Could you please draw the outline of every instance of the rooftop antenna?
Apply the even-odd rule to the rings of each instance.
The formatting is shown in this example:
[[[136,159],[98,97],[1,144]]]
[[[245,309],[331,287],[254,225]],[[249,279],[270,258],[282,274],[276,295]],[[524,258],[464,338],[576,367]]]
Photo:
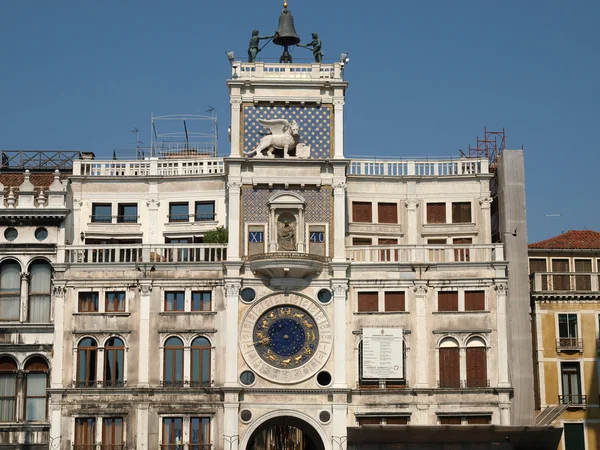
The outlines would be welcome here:
[[[132,130],[130,130],[131,133],[135,133],[136,137],[135,143],[136,147],[136,158],[139,158],[140,154],[139,149],[140,151],[140,144],[144,144],[143,143],[139,138],[139,135],[140,131],[135,125]],[[143,150],[142,152],[142,158],[143,156]]]
[[[218,126],[217,115],[216,111],[214,107],[209,105],[207,110],[205,111],[210,113],[212,120],[212,131],[215,138],[214,140],[215,150],[217,157],[219,153],[218,148]]]
[[[549,218],[555,217],[559,217],[560,219],[561,234],[565,233],[564,232],[564,225],[562,217],[563,216],[559,213],[555,214],[545,214],[545,217],[551,217]]]

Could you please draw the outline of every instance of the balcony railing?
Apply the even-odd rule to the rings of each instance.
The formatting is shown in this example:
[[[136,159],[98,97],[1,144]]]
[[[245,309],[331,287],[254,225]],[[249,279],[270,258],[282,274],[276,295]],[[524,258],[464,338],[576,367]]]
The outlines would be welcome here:
[[[575,337],[561,337],[556,339],[556,349],[558,352],[563,351],[568,351],[572,350],[577,351],[583,351],[583,339]]]
[[[211,387],[214,383],[214,381],[193,381],[187,380],[181,381],[169,381],[161,380],[160,385],[165,388],[180,388],[184,387],[201,388],[207,388]]]
[[[486,388],[490,387],[490,380],[463,380],[462,385],[466,388]]]
[[[64,262],[68,264],[103,264],[126,263],[147,264],[176,263],[193,263],[218,262],[226,260],[227,245],[215,244],[168,244],[146,245],[138,244],[110,245],[88,245],[82,246],[65,246],[58,249],[64,250],[65,258]]]
[[[400,177],[409,176],[418,176],[422,177],[431,176],[451,176],[481,174],[489,173],[489,164],[487,159],[462,159],[454,160],[450,159],[430,160],[376,160],[366,159],[364,160],[352,158],[347,170],[347,176],[354,176]]]
[[[74,450],[127,450],[127,444],[73,444],[71,448]]]
[[[203,214],[178,214],[168,215],[168,219],[170,223],[177,222],[194,222],[211,221],[215,221],[216,213],[205,213]]]
[[[160,450],[210,450],[213,445],[208,443],[206,444],[189,443],[187,444],[160,444]]]
[[[530,288],[532,292],[560,292],[564,293],[571,292],[596,292],[600,291],[599,272],[536,272],[530,275]]]
[[[364,246],[352,246],[347,248],[347,258],[354,263],[443,263],[504,261],[503,248],[501,244],[492,244],[490,245],[450,245],[440,246],[428,245],[414,246],[392,245]]]
[[[137,223],[139,216],[135,215],[91,215],[90,219],[92,223]]]
[[[561,404],[578,405],[587,405],[587,395],[575,394],[572,394],[568,395],[559,395],[559,403]]]
[[[213,158],[199,157],[197,159],[191,158],[185,159],[167,159],[161,160],[157,159],[143,160],[120,161],[112,160],[77,160],[73,162],[73,175],[78,176],[102,176],[106,177],[149,176],[178,176],[201,175],[224,174],[224,163],[222,158]]]

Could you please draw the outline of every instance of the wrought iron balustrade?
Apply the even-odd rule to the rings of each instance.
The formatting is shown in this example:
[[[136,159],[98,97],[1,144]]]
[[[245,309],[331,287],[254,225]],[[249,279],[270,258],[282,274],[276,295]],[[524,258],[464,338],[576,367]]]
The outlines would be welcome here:
[[[103,381],[99,381],[98,384],[99,387],[110,388],[119,388],[127,386],[127,382],[122,380],[105,380]]]
[[[94,380],[78,380],[73,382],[73,387],[78,388],[96,388],[98,384],[98,381]]]
[[[118,223],[138,223],[139,215],[91,215],[90,219],[92,223],[111,223],[109,224]]]
[[[556,339],[556,347],[557,351],[574,350],[583,350],[583,339],[575,337],[560,337]]]
[[[216,213],[204,213],[202,214],[178,214],[168,215],[169,223],[173,223],[184,222],[182,223],[191,222],[214,221],[216,217]]]
[[[587,395],[577,394],[571,394],[567,395],[559,395],[559,403],[561,404],[580,405],[587,405]]]

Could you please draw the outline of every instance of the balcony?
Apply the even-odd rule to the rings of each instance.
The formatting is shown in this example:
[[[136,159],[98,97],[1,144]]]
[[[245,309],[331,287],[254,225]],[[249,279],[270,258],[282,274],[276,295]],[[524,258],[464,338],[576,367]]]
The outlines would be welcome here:
[[[139,217],[138,215],[90,215],[91,223],[112,224],[137,224]]]
[[[354,264],[397,263],[422,263],[426,264],[483,262],[504,261],[503,248],[502,244],[492,244],[488,245],[424,245],[418,246],[396,245],[361,246],[347,246],[347,259]]]
[[[73,176],[104,177],[126,177],[157,176],[170,177],[175,176],[208,175],[224,174],[224,163],[222,158],[210,158],[192,159],[188,158],[179,160],[175,159],[153,159],[124,161],[112,160],[77,160],[73,161]]]
[[[73,450],[127,450],[127,444],[104,444],[98,443],[100,444],[73,444],[71,448]]]
[[[488,159],[459,159],[455,160],[451,159],[429,160],[381,160],[363,159],[352,158],[347,170],[347,176],[376,177],[430,177],[465,176],[477,174],[486,174],[490,173]]]
[[[318,255],[296,252],[273,252],[261,254],[251,255],[246,258],[252,272],[272,279],[305,279],[308,277],[315,276],[321,273],[324,265],[327,261],[327,258]]]
[[[599,276],[599,272],[535,272],[530,275],[530,289],[532,293],[543,293],[588,295],[592,293],[599,294],[600,289]]]
[[[558,353],[565,351],[576,351],[583,352],[583,339],[574,337],[561,337],[556,339],[556,349]]]
[[[574,406],[587,406],[587,395],[577,394],[572,394],[568,395],[558,395],[559,404],[566,404]]]
[[[220,262],[226,260],[227,245],[217,244],[168,244],[146,245],[139,244],[111,245],[99,245],[69,246],[58,247],[60,255],[60,250],[64,251],[64,263],[71,264],[105,265],[112,264],[156,264],[209,263]]]
[[[193,443],[187,444],[162,444],[159,446],[160,450],[210,450],[213,444],[207,443],[203,444]]]

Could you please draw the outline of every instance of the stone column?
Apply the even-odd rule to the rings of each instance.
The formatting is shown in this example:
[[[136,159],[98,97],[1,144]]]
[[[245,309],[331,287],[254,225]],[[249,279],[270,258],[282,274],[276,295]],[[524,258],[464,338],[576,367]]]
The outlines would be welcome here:
[[[333,232],[334,239],[333,246],[333,260],[339,262],[346,262],[345,234],[346,216],[346,194],[347,184],[344,178],[340,181],[334,181],[333,185],[334,195],[334,216],[333,218],[334,230],[330,230],[330,236]]]
[[[158,240],[159,232],[158,228],[159,220],[159,214],[158,214],[160,203],[157,197],[157,193],[149,193],[152,197],[146,200],[148,215],[148,233],[143,235],[143,244],[159,244]],[[143,262],[150,262],[150,254],[146,255],[143,255]],[[157,186],[154,184],[149,186],[149,190],[157,190]]]
[[[334,381],[333,388],[347,388],[346,362],[347,358],[346,349],[346,341],[347,331],[346,322],[347,304],[348,280],[333,280],[332,284],[334,308],[334,346],[333,350],[334,358],[334,374],[333,379]]]
[[[500,425],[507,426],[511,425],[511,406],[510,397],[509,393],[500,393],[499,396],[500,420]]]
[[[332,450],[346,450],[347,446],[347,419],[348,411],[346,394],[333,394],[334,402],[332,406]]]
[[[241,283],[241,279],[226,279],[225,285],[226,302],[224,340],[225,338],[225,387],[239,387],[238,380],[238,330],[239,326],[238,321],[238,299]]]
[[[58,403],[55,404],[54,401],[59,401],[58,399],[61,395],[50,395],[49,416],[50,423],[49,444],[49,449],[54,450],[63,449],[61,439],[62,439],[61,432],[62,424],[61,405]]]
[[[408,199],[404,202],[407,209],[407,221],[405,229],[407,239],[405,244],[412,245],[416,245],[418,242],[418,232],[420,228],[418,226],[418,222],[417,209],[419,205],[419,201],[416,199]]]
[[[479,243],[486,244],[491,242],[491,204],[493,200],[491,197],[484,197],[479,199],[479,203],[481,208],[480,222],[480,226],[477,228],[480,230]]]
[[[97,350],[96,385],[98,387],[102,387],[104,380],[104,363],[105,355],[103,347],[99,347]],[[100,343],[98,341],[98,346]]]
[[[148,403],[139,403],[137,410],[137,431],[136,435],[137,445],[136,450],[144,450],[148,449],[148,427],[149,405]]]
[[[241,106],[242,102],[241,97],[235,97],[230,98],[231,110],[231,134],[230,138],[231,144],[231,150],[230,157],[238,157],[242,156],[242,150],[240,147],[240,140],[241,132],[240,134],[241,120]]]
[[[412,360],[416,362],[416,379],[415,388],[429,388],[429,363],[430,356],[428,350],[428,343],[429,339],[427,327],[427,295],[428,287],[424,285],[418,285],[414,287],[415,299],[415,314],[416,318],[415,329],[413,334],[414,338],[412,338],[414,353]]]
[[[228,216],[229,224],[228,230],[229,236],[229,241],[227,257],[227,261],[239,261],[241,253],[240,250],[241,241],[240,236],[240,212],[241,190],[242,185],[241,180],[236,180],[227,182],[229,206],[229,212]]]
[[[53,288],[54,326],[54,341],[52,361],[51,382],[50,386],[54,389],[63,388],[62,378],[63,374],[64,334],[64,297],[66,292],[66,288],[64,283],[59,285],[55,284]],[[60,437],[60,427],[57,431]],[[60,418],[60,408],[58,414]]]
[[[152,286],[151,280],[140,280],[139,288],[140,294],[139,304],[140,312],[139,339],[138,376],[138,387],[142,388],[149,387],[149,370],[150,350],[149,346],[150,334],[150,310]]]
[[[497,310],[497,323],[498,345],[497,354],[498,352],[498,387],[510,387],[508,360],[507,320],[507,284],[497,284],[494,288],[496,292]]]
[[[334,98],[333,102],[334,108],[334,158],[344,158],[344,107],[345,101],[342,96],[342,98]]]
[[[238,416],[239,410],[239,396],[238,392],[224,392],[224,415],[223,438],[223,450],[238,450],[239,442]],[[218,449],[219,443],[215,442]]]
[[[28,305],[29,283],[29,273],[23,272],[21,274],[20,297],[20,322],[27,322],[28,310]]]

